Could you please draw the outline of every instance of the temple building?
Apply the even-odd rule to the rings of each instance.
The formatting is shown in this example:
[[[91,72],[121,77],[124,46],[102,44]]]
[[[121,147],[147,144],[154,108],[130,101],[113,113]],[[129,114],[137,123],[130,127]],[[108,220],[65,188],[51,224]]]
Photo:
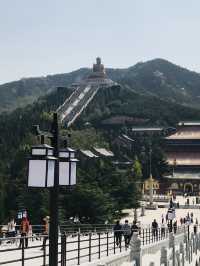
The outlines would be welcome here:
[[[166,185],[168,185],[168,190],[177,194],[184,193],[190,193],[194,194],[199,195],[200,189],[200,122],[180,122],[177,127],[177,132],[165,138],[166,150],[166,154],[168,163],[171,167],[171,174],[165,176]]]

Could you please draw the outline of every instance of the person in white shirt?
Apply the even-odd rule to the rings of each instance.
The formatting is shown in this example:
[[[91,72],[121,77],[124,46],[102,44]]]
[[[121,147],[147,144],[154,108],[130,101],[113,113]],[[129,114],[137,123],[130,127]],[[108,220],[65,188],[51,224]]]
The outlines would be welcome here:
[[[8,223],[8,237],[13,238],[16,236],[16,223],[13,217]],[[11,242],[14,243],[14,239],[12,239]]]

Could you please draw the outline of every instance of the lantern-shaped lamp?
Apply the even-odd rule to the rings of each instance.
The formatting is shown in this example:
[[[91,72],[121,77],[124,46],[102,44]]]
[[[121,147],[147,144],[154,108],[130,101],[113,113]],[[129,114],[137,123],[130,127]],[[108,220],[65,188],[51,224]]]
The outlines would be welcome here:
[[[74,150],[70,148],[64,148],[66,149],[61,149],[59,152],[59,185],[68,186],[75,185],[76,183],[76,165],[78,160],[75,157],[75,150]]]
[[[31,152],[31,157],[29,158],[28,173],[28,186],[31,187],[53,187],[54,185],[54,178],[55,162],[56,158],[54,157],[53,156],[53,149],[51,146],[44,144],[36,146],[33,146]]]

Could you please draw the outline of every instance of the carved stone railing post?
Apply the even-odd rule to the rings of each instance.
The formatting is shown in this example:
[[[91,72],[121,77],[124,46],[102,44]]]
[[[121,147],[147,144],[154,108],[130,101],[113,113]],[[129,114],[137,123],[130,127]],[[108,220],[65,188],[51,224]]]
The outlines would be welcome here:
[[[167,251],[168,250],[164,247],[161,248],[161,253],[160,264],[164,266],[167,266],[168,264]]]
[[[175,266],[176,266],[176,262],[175,251],[175,239],[173,233],[170,233],[169,236],[169,248],[173,249],[172,250],[172,265]]]
[[[130,253],[130,260],[131,262],[134,261],[136,262],[136,266],[142,266],[142,254],[141,245],[141,241],[138,237],[138,234],[136,233],[134,233],[130,243],[131,252]]]
[[[145,216],[145,206],[142,205],[141,208],[141,216]]]
[[[198,233],[197,237],[198,249],[200,252],[200,233]]]
[[[198,239],[197,235],[194,235],[194,241],[193,246],[195,254],[197,255],[198,245]]]
[[[181,241],[180,246],[180,253],[182,254],[181,261],[181,265],[184,266],[185,266],[185,254],[184,249],[184,245]]]
[[[188,243],[189,256],[188,259],[189,263],[193,262],[192,261],[192,243],[191,238]]]
[[[180,254],[178,250],[176,252],[176,258],[177,264],[175,265],[180,266],[181,265],[180,262]]]
[[[196,235],[197,239],[197,248],[200,252],[200,233],[199,233]]]
[[[188,239],[186,234],[184,234],[184,238],[185,248],[186,253],[185,256],[187,262],[189,258],[188,242]]]
[[[191,252],[193,255],[194,251],[194,233],[191,233]]]

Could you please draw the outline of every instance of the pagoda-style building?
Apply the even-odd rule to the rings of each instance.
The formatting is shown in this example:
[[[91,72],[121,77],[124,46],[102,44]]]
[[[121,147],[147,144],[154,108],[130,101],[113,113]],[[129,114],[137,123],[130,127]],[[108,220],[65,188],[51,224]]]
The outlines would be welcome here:
[[[165,176],[166,184],[165,182],[165,187],[168,187],[168,191],[178,194],[186,193],[199,195],[200,189],[200,122],[180,122],[177,127],[177,131],[173,134],[165,138],[166,150],[167,161],[171,167],[171,174]]]

